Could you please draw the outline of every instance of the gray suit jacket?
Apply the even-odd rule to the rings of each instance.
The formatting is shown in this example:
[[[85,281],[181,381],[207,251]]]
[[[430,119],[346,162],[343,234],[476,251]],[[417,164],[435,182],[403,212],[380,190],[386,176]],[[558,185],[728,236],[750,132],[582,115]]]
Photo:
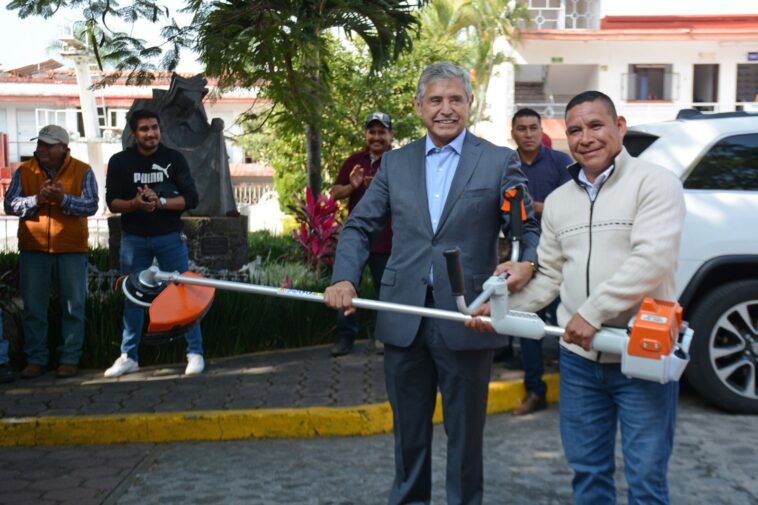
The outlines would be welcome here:
[[[509,216],[501,210],[505,190],[519,185],[526,188],[527,179],[521,171],[519,158],[515,151],[494,145],[467,132],[458,164],[436,233],[433,231],[428,210],[425,171],[425,137],[383,155],[380,168],[365,195],[351,213],[340,235],[331,282],[347,280],[358,286],[362,270],[369,253],[370,238],[383,227],[386,217],[391,214],[393,236],[392,251],[381,281],[380,300],[415,306],[424,306],[430,268],[433,264],[435,308],[456,311],[455,301],[451,291],[443,251],[459,246],[465,276],[466,300],[470,303],[498,264],[498,237],[500,229],[508,236]],[[440,333],[447,346],[452,350],[490,349],[505,346],[506,336],[468,331],[461,323],[439,320]],[[386,343],[403,347],[410,345],[417,333],[421,320],[418,316],[381,311],[377,314],[376,337]],[[531,206],[531,199],[526,196],[528,219],[523,229],[522,260],[536,261],[536,249],[539,238],[539,228]]]

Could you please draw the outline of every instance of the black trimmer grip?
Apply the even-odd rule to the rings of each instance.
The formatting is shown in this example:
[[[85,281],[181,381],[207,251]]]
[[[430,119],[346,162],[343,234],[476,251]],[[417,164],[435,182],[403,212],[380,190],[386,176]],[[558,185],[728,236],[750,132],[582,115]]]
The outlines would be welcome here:
[[[452,293],[455,296],[462,296],[465,292],[464,276],[460,258],[460,250],[457,246],[456,248],[450,249],[443,251],[446,261],[448,276],[450,281]]]

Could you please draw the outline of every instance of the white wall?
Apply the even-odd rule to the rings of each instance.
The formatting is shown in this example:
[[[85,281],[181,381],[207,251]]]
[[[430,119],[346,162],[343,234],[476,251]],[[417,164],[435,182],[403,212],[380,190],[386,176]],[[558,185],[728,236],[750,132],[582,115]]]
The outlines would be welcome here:
[[[573,65],[569,66],[558,64],[550,65],[545,89],[546,93],[557,95],[573,95],[579,92],[590,89],[594,89],[597,85],[597,65]]]
[[[550,64],[551,58],[563,57],[563,65],[551,65],[551,91],[556,94],[552,81],[553,75],[563,74],[563,78],[578,82],[585,78],[589,88],[595,88],[608,94],[614,101],[619,109],[625,111],[631,124],[669,119],[673,119],[679,109],[691,107],[693,96],[693,65],[697,63],[719,63],[719,100],[722,111],[734,110],[736,95],[736,69],[738,63],[747,63],[747,52],[758,50],[758,41],[731,41],[727,42],[690,40],[686,41],[617,41],[601,40],[579,41],[553,40],[526,40],[517,48],[528,64],[539,65]],[[671,64],[677,81],[672,103],[662,102],[642,103],[625,101],[626,86],[625,77],[629,70],[629,65],[647,63]]]
[[[670,15],[745,14],[758,14],[758,0],[602,0],[601,10],[602,16],[618,16],[651,15],[661,16]]]
[[[543,65],[521,65],[516,68],[516,82],[541,82],[543,79]]]
[[[9,161],[14,162],[20,161],[20,156],[31,156],[37,144],[29,139],[36,136],[37,130],[36,124],[26,131],[18,132],[19,111],[27,115],[34,113],[35,109],[51,109],[66,110],[66,127],[71,134],[73,144],[77,138],[77,110],[73,108],[63,108],[53,99],[47,99],[40,97],[39,101],[29,102],[24,101],[8,102],[0,102],[0,111],[5,120],[0,125],[0,130],[8,134],[9,146]],[[242,133],[242,128],[234,123],[238,116],[248,109],[249,104],[243,103],[237,103],[225,104],[221,103],[211,104],[206,103],[205,107],[209,120],[216,117],[223,119],[225,123],[225,135],[229,137]],[[231,163],[244,163],[244,151],[227,139],[227,148]],[[120,133],[116,133],[113,144],[117,148],[112,154],[121,150]],[[75,157],[87,160],[86,148]],[[109,160],[110,154],[104,154],[104,161]],[[109,153],[111,148],[104,148]],[[109,144],[105,141],[103,145]]]

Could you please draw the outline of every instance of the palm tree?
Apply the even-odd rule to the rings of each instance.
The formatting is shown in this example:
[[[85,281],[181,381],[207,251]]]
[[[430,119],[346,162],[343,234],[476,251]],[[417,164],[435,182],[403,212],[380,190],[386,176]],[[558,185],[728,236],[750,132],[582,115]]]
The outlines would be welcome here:
[[[260,86],[263,94],[288,112],[273,119],[290,122],[293,128],[304,128],[309,187],[315,196],[321,192],[321,115],[325,102],[330,99],[329,52],[325,49],[329,34],[350,38],[356,36],[363,40],[371,57],[373,69],[378,69],[409,47],[418,23],[414,10],[425,1],[387,0],[376,1],[350,0],[225,0],[213,3],[208,9],[198,8],[194,25],[199,26],[196,48],[209,74],[220,78],[220,84],[228,86]]]
[[[509,61],[509,57],[495,48],[496,39],[503,37],[509,42],[517,40],[517,26],[529,23],[528,11],[525,2],[513,0],[465,0],[457,12],[456,26],[465,30],[476,39],[476,51],[473,56],[472,67],[476,93],[478,100],[472,115],[474,124],[480,121],[486,108],[486,98],[492,73],[496,65]]]
[[[517,39],[517,27],[522,24],[527,24],[529,20],[526,6],[522,1],[510,0],[433,0],[423,12],[422,17],[425,32],[430,31],[441,36],[465,39],[470,50],[468,65],[471,71],[475,94],[477,98],[471,116],[473,125],[483,119],[483,114],[486,108],[486,97],[494,67],[508,60],[508,56],[496,50],[495,43],[498,38],[505,37],[509,42]]]
[[[6,8],[18,11],[19,17],[37,16],[52,17],[61,8],[81,9],[86,37],[102,69],[102,61],[115,61],[116,72],[109,77],[112,81],[125,72],[129,84],[148,84],[154,77],[157,69],[172,71],[176,68],[182,47],[197,51],[209,77],[218,77],[221,87],[243,86],[259,87],[264,95],[286,112],[278,119],[291,122],[293,128],[304,128],[310,188],[315,196],[321,191],[320,137],[321,113],[325,101],[330,99],[329,54],[325,47],[329,33],[349,38],[358,37],[364,41],[372,61],[372,69],[376,71],[408,48],[419,24],[414,11],[428,0],[186,0],[183,10],[194,15],[190,26],[178,26],[169,9],[153,0],[130,0],[124,7],[116,0],[101,1],[85,0],[11,0]],[[162,44],[152,46],[126,32],[112,31],[110,21],[114,18],[132,26],[138,19],[161,25]],[[153,62],[161,57],[158,66]]]

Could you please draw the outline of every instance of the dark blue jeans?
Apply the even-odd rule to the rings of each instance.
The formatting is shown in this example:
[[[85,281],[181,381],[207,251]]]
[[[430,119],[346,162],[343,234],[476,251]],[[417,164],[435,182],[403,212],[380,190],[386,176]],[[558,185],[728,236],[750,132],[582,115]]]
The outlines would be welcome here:
[[[85,302],[87,282],[87,253],[49,253],[33,251],[22,251],[19,258],[21,295],[24,303],[23,318],[24,340],[24,350],[28,364],[47,365],[49,356],[48,338],[48,309],[51,289],[57,289],[62,318],[62,343],[58,348],[60,363],[78,365],[84,340],[85,326]]]
[[[0,311],[0,365],[8,364],[9,360],[8,354],[9,346],[9,342],[3,338],[3,320],[2,316],[3,314],[1,309]]]
[[[337,311],[336,338],[337,342],[344,341],[353,343],[357,337],[358,331],[358,316],[355,314],[346,317],[342,311]],[[372,277],[375,288],[377,298],[378,298],[381,283],[381,279],[390,254],[371,253],[367,261]]]
[[[538,340],[521,338],[521,349],[522,363],[524,370],[524,385],[528,393],[532,393],[542,397],[546,395],[547,386],[542,379],[544,372],[544,359],[542,351],[542,340]],[[560,299],[556,299],[548,306],[536,314],[548,324],[554,325],[556,320],[555,312]]]
[[[132,275],[150,267],[156,258],[161,270],[185,272],[188,268],[188,251],[185,239],[179,231],[167,234],[155,236],[140,236],[122,232],[120,247],[120,261],[122,273]],[[125,299],[123,321],[124,327],[122,337],[121,352],[126,354],[132,359],[138,362],[138,349],[142,334],[145,309]],[[202,337],[199,324],[186,333],[185,338],[187,342],[187,353],[203,354]]]
[[[675,381],[664,384],[638,379],[630,379],[621,373],[619,364],[607,364],[591,361],[561,347],[560,356],[560,431],[566,459],[574,472],[572,483],[575,505],[611,505],[616,503],[614,478],[615,464],[614,453],[617,427],[620,428],[625,474],[628,485],[628,505],[669,505],[667,478],[668,463],[673,447],[679,384]]]

